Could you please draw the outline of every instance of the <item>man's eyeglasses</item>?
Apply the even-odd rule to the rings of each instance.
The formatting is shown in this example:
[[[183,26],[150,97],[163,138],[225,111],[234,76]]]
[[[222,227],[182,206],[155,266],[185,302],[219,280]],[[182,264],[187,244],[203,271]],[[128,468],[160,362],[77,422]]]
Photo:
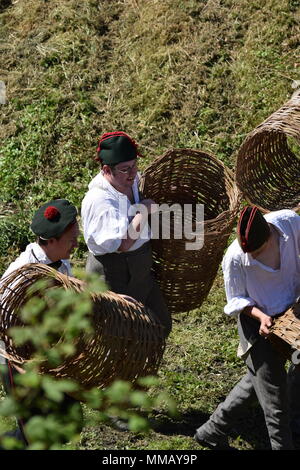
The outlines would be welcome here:
[[[132,172],[133,171],[137,170],[137,166],[136,162],[131,166],[129,166],[123,169],[119,169],[115,167],[114,166],[114,170],[115,170],[123,174],[128,174]]]

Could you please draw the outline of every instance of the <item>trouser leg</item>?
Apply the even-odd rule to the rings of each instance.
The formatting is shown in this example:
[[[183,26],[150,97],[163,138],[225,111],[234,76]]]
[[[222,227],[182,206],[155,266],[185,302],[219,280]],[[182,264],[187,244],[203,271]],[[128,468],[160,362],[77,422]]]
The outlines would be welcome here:
[[[145,304],[154,314],[160,323],[164,326],[165,330],[164,332],[166,338],[170,334],[172,327],[172,321],[171,316],[168,310],[164,298],[158,285],[155,281],[151,290],[145,302]]]
[[[208,440],[216,440],[227,433],[236,421],[255,399],[257,398],[263,410],[272,450],[278,450],[293,449],[293,445],[290,424],[290,414],[287,381],[287,377],[284,365],[284,360],[282,360],[269,342],[260,337],[250,350],[246,360],[248,368],[248,372],[232,390],[227,397],[224,402],[220,404],[207,422],[197,430],[199,437]]]
[[[300,365],[296,366],[291,364],[288,371],[288,387],[290,404],[291,414],[291,429],[294,434],[300,435]]]
[[[139,301],[152,311],[157,320],[163,325],[165,337],[169,335],[172,325],[172,320],[161,291],[158,285],[154,279],[151,270],[152,259],[151,258],[151,252],[146,251],[146,253],[142,253],[134,257],[128,255],[128,259],[124,256],[114,254],[96,258],[90,252],[86,264],[86,271],[90,273],[97,273],[103,281],[105,279],[110,289],[114,292],[119,294],[128,295]]]
[[[104,281],[105,281],[105,275],[103,266],[95,257],[92,253],[88,253],[88,255],[85,268],[87,273],[91,274],[93,273],[98,274],[101,280]]]
[[[250,374],[248,372],[234,387],[223,402],[220,404],[211,416],[209,420],[197,430],[198,435],[203,439],[208,441],[216,441],[227,434],[237,419],[242,415],[245,410],[247,410],[256,399],[256,397]]]
[[[290,412],[287,381],[287,374],[285,368],[285,362],[274,349],[270,342],[260,336],[250,350],[246,362],[257,397],[263,410],[272,450],[284,450],[293,449],[293,444],[290,426]]]

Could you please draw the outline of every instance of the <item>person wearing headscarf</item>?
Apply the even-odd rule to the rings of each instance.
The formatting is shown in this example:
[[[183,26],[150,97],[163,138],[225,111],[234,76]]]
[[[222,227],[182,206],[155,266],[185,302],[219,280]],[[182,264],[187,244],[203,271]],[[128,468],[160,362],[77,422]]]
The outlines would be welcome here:
[[[225,401],[220,404],[207,422],[197,429],[194,439],[200,444],[215,449],[228,448],[228,434],[236,420],[242,417],[254,400],[258,400],[263,411],[272,450],[282,450],[293,449],[293,432],[299,432],[297,413],[299,419],[299,370],[292,364],[287,375],[284,360],[268,339],[270,329],[275,317],[285,312],[296,300],[300,294],[300,218],[293,210],[283,210],[271,212],[263,215],[257,207],[246,206],[241,213],[237,227],[237,238],[229,247],[223,259],[222,265],[227,301],[224,312],[229,315],[237,317],[240,342],[237,355],[243,358],[247,367],[247,373],[230,392]]]
[[[97,150],[97,159],[101,164],[100,172],[93,178],[88,187],[88,191],[83,199],[81,210],[84,238],[89,251],[86,267],[87,272],[98,273],[101,278],[105,280],[109,287],[113,292],[130,297],[142,303],[153,312],[159,322],[164,328],[165,338],[169,335],[171,328],[171,318],[159,287],[153,276],[152,269],[151,233],[148,221],[148,216],[156,207],[154,201],[142,197],[139,191],[138,158],[141,156],[135,141],[125,133],[121,131],[106,133],[100,138]],[[137,204],[141,210],[133,210]]]

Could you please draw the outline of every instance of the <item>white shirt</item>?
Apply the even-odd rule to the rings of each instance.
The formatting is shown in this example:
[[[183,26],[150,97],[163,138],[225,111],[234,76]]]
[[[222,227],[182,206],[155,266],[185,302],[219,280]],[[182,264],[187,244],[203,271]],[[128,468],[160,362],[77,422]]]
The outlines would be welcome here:
[[[47,256],[43,249],[36,242],[30,243],[14,262],[11,263],[0,279],[4,279],[9,274],[27,264],[32,263],[51,264],[52,262]],[[70,261],[65,259],[66,260],[61,260],[62,262],[61,266],[59,267],[58,271],[62,273],[70,276],[72,275]],[[5,364],[5,345],[3,341],[0,341],[0,364]]]
[[[286,310],[296,299],[300,294],[300,217],[294,212],[287,209],[265,214],[265,219],[276,227],[280,234],[279,240],[280,244],[280,269],[273,269],[252,258],[251,253],[244,253],[236,240],[230,245],[223,259],[222,265],[227,301],[224,312],[229,315],[237,315],[247,306],[256,306],[268,315],[273,316]]]
[[[84,238],[89,251],[95,255],[117,252],[121,244],[122,240],[126,237],[129,225],[134,215],[130,210],[133,206],[126,195],[116,190],[100,172],[89,184],[89,190],[82,201],[81,214]],[[139,248],[150,239],[151,235],[150,229],[147,223],[143,229],[140,235],[128,251],[132,251]],[[140,202],[138,187],[138,177],[136,177],[132,187],[135,204]]]
[[[52,262],[47,256],[41,246],[34,242],[28,245],[27,246],[24,252],[22,252],[16,260],[10,264],[10,265],[3,275],[2,279],[13,271],[25,265],[25,264],[32,263],[51,264]],[[58,271],[62,273],[67,275],[71,275],[71,266],[69,260],[61,260],[63,264],[59,267]]]

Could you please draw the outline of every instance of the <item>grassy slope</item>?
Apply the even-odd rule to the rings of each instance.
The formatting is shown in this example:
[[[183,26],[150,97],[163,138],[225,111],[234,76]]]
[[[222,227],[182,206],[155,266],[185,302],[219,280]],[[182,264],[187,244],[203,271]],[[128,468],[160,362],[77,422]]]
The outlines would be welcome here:
[[[0,10],[0,46],[1,52],[0,79],[6,82],[8,103],[1,106],[0,191],[0,272],[28,241],[28,224],[32,213],[39,204],[53,197],[67,197],[79,206],[88,182],[97,169],[93,162],[97,138],[103,131],[124,129],[139,142],[146,157],[142,166],[171,147],[196,147],[210,152],[234,168],[235,155],[246,134],[290,97],[292,81],[299,79],[299,32],[296,27],[300,17],[299,0],[268,0],[264,2],[243,0],[124,0],[120,1],[72,0],[20,0]],[[220,275],[207,300],[199,310],[176,317],[173,330],[161,370],[162,384],[180,403],[181,418],[174,422],[167,419],[161,410],[162,426],[148,437],[121,435],[105,427],[105,432],[88,428],[83,437],[84,447],[129,448],[193,448],[194,444],[190,438],[195,428],[225,395],[242,371],[242,365],[234,358],[237,342],[235,323],[222,314],[224,294]],[[235,442],[240,448],[253,447],[257,439],[251,417],[259,418],[255,409],[240,430],[241,439]],[[82,263],[83,243],[74,260]],[[264,446],[264,440],[259,438],[259,445]]]

